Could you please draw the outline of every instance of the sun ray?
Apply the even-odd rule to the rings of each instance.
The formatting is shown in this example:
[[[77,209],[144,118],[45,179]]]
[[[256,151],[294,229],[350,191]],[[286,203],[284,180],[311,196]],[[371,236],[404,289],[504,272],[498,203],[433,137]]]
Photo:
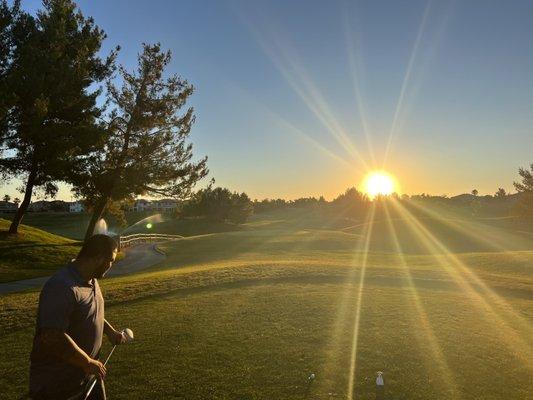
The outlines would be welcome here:
[[[335,320],[329,342],[328,349],[327,363],[322,366],[322,374],[327,382],[330,373],[335,372],[337,354],[341,351],[339,344],[340,338],[348,320],[348,315],[351,307],[350,300],[353,294],[353,286],[357,272],[361,273],[362,265],[361,261],[364,250],[367,246],[368,235],[372,225],[373,215],[373,210],[370,210],[365,218],[365,222],[361,224],[363,226],[362,233],[356,245],[350,267],[346,279],[347,286],[343,293],[339,306],[337,310]],[[331,379],[336,380],[336,376],[332,376]]]
[[[253,24],[240,12],[241,19],[252,34],[261,48],[281,74],[289,85],[313,114],[318,119],[331,135],[354,160],[360,163],[367,170],[370,168],[365,159],[358,150],[345,130],[334,115],[329,105],[320,91],[308,76],[307,72],[300,63],[298,63],[295,56],[296,50],[289,51],[288,47],[287,40],[283,40],[273,33],[268,36],[270,40],[266,40],[267,35],[260,32],[257,26]]]
[[[329,132],[344,149],[367,169],[370,169],[365,160],[355,146],[344,129],[335,117],[323,95],[308,76],[302,65],[297,62],[294,56],[295,52],[289,52],[286,47],[285,42],[278,39],[278,46],[289,69],[278,58],[277,62],[275,56],[271,58],[286,80],[299,96],[304,103],[320,122],[327,128]]]
[[[513,309],[513,307],[500,296],[495,293],[484,281],[452,252],[447,249],[423,224],[422,222],[417,219],[406,209],[402,206],[413,218],[413,219],[424,234],[428,236],[433,242],[457,268],[461,272],[476,284],[484,293],[488,297],[495,303],[499,305],[505,313],[506,313],[517,322],[522,325],[522,327],[526,332],[530,332],[533,336],[532,325]]]
[[[338,154],[329,149],[313,138],[308,134],[305,133],[288,120],[260,101],[257,97],[253,96],[246,90],[236,85],[232,82],[228,82],[228,85],[240,95],[246,98],[246,101],[253,103],[272,118],[280,125],[288,129],[289,133],[320,151],[325,155],[337,161],[344,166],[348,168],[353,168],[353,164]]]
[[[368,230],[366,235],[364,248],[362,253],[361,268],[357,292],[357,297],[355,305],[355,318],[353,328],[350,358],[349,378],[347,392],[349,400],[354,399],[354,391],[356,379],[357,355],[360,323],[365,275],[372,232],[375,213],[375,207],[373,203],[370,213],[370,222],[368,226]]]
[[[470,238],[482,243],[488,247],[500,252],[505,252],[506,255],[519,260],[526,261],[526,259],[515,252],[508,250],[515,244],[510,240],[505,240],[499,235],[490,235],[490,227],[479,224],[479,227],[474,227],[471,221],[469,221],[467,227],[465,221],[461,219],[454,220],[430,209],[414,202],[408,203],[428,216],[437,220],[441,223],[449,227],[462,234],[466,235]]]
[[[431,0],[427,2],[418,31],[409,60],[401,87],[398,99],[394,113],[385,150],[383,161],[383,167],[385,167],[392,145],[396,135],[399,117],[403,108],[403,105],[407,88],[410,81],[414,63],[417,57],[419,47],[424,30],[426,25],[427,19],[431,5]]]
[[[369,131],[369,126],[366,114],[365,104],[362,98],[361,92],[362,92],[359,79],[357,58],[355,49],[359,48],[357,39],[354,40],[354,33],[350,26],[348,19],[348,13],[345,9],[343,21],[344,23],[344,31],[346,43],[353,88],[357,107],[366,141],[368,150],[374,167],[376,164],[375,154]]]
[[[480,295],[468,281],[463,274],[466,272],[471,279],[474,274],[468,270],[458,258],[448,251],[444,245],[436,238],[407,210],[397,201],[393,201],[392,203],[398,211],[404,215],[411,222],[409,226],[427,248],[435,254],[441,254],[454,266],[452,267],[442,260],[442,258],[436,256],[436,259],[458,286],[473,300],[472,304],[481,310],[486,317],[490,317],[494,323],[493,327],[497,326],[501,329],[495,330],[502,338],[504,342],[516,357],[522,360],[525,366],[533,372],[533,353],[530,344],[523,339],[499,314],[487,301],[484,297]],[[511,312],[505,302],[495,295],[500,308],[504,308],[506,312]],[[531,332],[531,328],[527,328],[526,332]],[[533,337],[530,333],[526,337]],[[527,321],[523,322],[528,326]]]
[[[459,392],[456,384],[456,380],[450,368],[447,363],[446,359],[423,306],[420,300],[419,294],[414,283],[413,278],[408,265],[403,254],[403,250],[398,239],[393,221],[387,203],[385,203],[385,212],[390,234],[401,265],[406,275],[409,285],[409,289],[412,295],[413,303],[420,320],[420,324],[426,336],[427,344],[432,354],[432,358],[436,361],[443,377],[446,383],[450,388],[453,398],[459,398]]]

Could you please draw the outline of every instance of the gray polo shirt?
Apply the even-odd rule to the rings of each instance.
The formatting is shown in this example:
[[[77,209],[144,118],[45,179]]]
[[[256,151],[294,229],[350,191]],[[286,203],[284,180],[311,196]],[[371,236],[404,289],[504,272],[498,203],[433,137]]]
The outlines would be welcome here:
[[[89,282],[84,281],[73,264],[68,264],[52,276],[45,284],[40,294],[38,310],[36,331],[31,354],[30,377],[30,392],[35,393],[44,388],[51,387],[79,385],[80,381],[84,379],[84,371],[64,362],[46,351],[37,339],[42,329],[46,328],[59,330],[68,334],[80,348],[84,350],[92,359],[97,357],[102,343],[104,320],[104,302],[97,279],[93,279]]]

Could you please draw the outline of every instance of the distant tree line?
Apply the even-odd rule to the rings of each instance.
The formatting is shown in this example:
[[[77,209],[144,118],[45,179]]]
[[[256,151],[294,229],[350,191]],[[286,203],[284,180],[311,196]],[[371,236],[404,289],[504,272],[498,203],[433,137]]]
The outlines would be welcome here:
[[[254,213],[253,204],[249,197],[244,193],[231,192],[229,189],[218,187],[216,188],[208,187],[197,192],[188,200],[184,203],[179,215],[186,217],[204,217],[211,220],[219,222],[231,222],[237,224],[243,223]]]
[[[291,200],[275,199],[253,200],[254,213],[262,213],[289,208],[310,207],[333,211],[336,215],[342,215],[352,218],[361,218],[367,213],[373,202],[378,203],[392,198],[405,204],[424,204],[470,215],[503,216],[514,216],[525,219],[533,219],[533,164],[530,164],[530,170],[521,167],[518,172],[521,181],[513,183],[517,193],[508,193],[502,188],[498,188],[494,195],[480,196],[477,189],[473,189],[471,193],[452,197],[445,195],[430,195],[425,193],[411,196],[404,194],[400,196],[396,194],[376,198],[372,200],[354,187],[350,188],[329,202],[322,198],[308,197]]]
[[[195,119],[194,110],[185,106],[195,88],[180,76],[164,74],[172,56],[158,44],[143,44],[136,70],[130,71],[116,63],[119,52],[118,47],[102,58],[100,51],[106,36],[90,17],[85,17],[72,0],[45,0],[35,16],[23,10],[18,0],[11,3],[0,0],[0,177],[4,180],[19,178],[23,181],[23,197],[9,231],[15,234],[34,195],[38,190],[53,198],[58,190],[57,182],[69,183],[77,197],[85,200],[93,214],[85,236],[91,236],[96,223],[106,211],[121,214],[120,203],[141,195],[188,198],[197,182],[207,175],[207,157],[193,162],[192,144],[186,142]]]

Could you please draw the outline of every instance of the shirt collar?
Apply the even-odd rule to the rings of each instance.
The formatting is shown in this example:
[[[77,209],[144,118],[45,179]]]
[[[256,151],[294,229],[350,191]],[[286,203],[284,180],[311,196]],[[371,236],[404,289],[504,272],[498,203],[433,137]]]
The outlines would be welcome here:
[[[84,286],[90,286],[90,287],[94,286],[94,279],[89,280],[89,282],[85,281],[74,264],[72,263],[74,262],[69,262],[67,266],[68,269],[74,278],[77,283]]]

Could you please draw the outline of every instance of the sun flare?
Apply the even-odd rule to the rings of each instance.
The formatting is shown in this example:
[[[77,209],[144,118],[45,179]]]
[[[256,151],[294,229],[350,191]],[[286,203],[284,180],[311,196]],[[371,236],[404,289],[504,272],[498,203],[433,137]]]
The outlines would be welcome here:
[[[385,172],[381,171],[373,171],[367,175],[364,181],[364,190],[369,197],[373,198],[379,195],[388,195],[392,194],[395,190],[395,181],[393,177],[389,174]]]

